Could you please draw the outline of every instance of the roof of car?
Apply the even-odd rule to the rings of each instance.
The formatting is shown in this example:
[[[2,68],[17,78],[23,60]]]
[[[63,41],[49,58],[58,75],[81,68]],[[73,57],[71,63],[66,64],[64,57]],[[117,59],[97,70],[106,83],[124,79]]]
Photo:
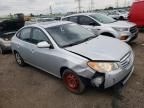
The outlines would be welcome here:
[[[38,26],[45,28],[56,26],[59,26],[60,25],[72,23],[73,22],[65,21],[50,21],[48,22],[42,22],[34,24],[29,25],[26,27],[33,27],[31,26],[35,27],[39,27]]]
[[[63,17],[63,18],[72,16],[83,15],[87,15],[98,14],[96,13],[76,13],[78,14],[74,14]]]

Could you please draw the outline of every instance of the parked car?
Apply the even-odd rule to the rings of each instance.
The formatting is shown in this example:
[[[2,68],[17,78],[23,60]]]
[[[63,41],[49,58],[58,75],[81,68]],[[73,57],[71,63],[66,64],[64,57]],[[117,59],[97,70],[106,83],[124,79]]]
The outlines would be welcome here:
[[[41,22],[42,22],[54,21],[54,19],[52,18],[33,18],[29,21],[27,21],[26,20],[25,25],[35,24]]]
[[[68,90],[74,93],[79,93],[83,92],[87,84],[92,85],[99,88],[107,88],[113,86],[118,83],[123,83],[124,85],[131,75],[134,69],[134,55],[132,50],[130,46],[124,42],[120,41],[120,40],[109,37],[96,35],[84,28],[74,23],[65,21],[41,23],[33,25],[26,26],[19,30],[12,39],[12,49],[16,59],[16,62],[21,66],[27,63],[35,67],[45,71],[57,77],[62,79],[65,85]]]
[[[54,21],[54,19],[52,18],[39,18],[38,17],[37,22],[43,22]]]
[[[97,13],[79,13],[81,14],[76,14],[64,17],[61,19],[64,20],[74,22],[79,24],[92,31],[96,34],[101,35],[99,34],[103,35],[116,38],[126,42],[130,42],[136,39],[138,35],[138,30],[136,26],[136,24],[125,21],[117,21],[112,18],[107,16],[103,14]]]
[[[4,54],[5,52],[6,51],[11,50],[11,38],[14,36],[15,32],[7,32],[9,33],[4,33],[0,34],[0,54]]]
[[[128,20],[131,22],[132,22],[136,23],[138,27],[144,27],[144,12],[143,14],[144,8],[144,1],[137,1],[139,2],[134,2],[132,6],[131,7],[129,14]]]
[[[53,18],[55,19],[53,20],[57,20],[57,21],[61,20],[61,16],[57,16]]]
[[[128,18],[128,12],[115,10],[113,11],[109,11],[108,10],[107,15],[117,20],[127,20]]]

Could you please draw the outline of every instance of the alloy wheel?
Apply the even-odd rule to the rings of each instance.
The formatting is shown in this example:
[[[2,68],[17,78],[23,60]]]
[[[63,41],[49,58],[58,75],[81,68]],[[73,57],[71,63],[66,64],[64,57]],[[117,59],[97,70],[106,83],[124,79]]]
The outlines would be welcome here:
[[[70,91],[75,92],[79,90],[79,87],[80,85],[78,77],[73,73],[66,73],[64,76],[64,82],[66,86]]]
[[[21,65],[22,63],[22,61],[20,56],[17,52],[15,55],[17,63]]]

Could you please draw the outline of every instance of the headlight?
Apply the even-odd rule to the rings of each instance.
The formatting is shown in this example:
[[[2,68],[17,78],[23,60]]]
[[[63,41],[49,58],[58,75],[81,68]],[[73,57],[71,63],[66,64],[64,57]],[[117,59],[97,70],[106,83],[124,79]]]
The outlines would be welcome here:
[[[117,31],[121,32],[125,31],[129,31],[129,28],[121,28],[113,27],[113,29],[115,29]]]
[[[124,35],[123,35],[118,39],[123,40],[127,40],[128,38],[128,36]]]
[[[94,70],[102,73],[110,72],[118,69],[119,67],[117,63],[111,62],[88,62],[88,66]]]

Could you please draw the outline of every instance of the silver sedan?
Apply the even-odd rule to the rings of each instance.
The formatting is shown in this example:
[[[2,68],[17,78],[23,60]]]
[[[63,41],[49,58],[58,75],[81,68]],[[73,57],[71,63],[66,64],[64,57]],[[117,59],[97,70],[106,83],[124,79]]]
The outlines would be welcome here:
[[[91,85],[95,87],[102,88],[108,88],[115,85],[119,83],[124,83],[128,80],[132,73],[134,69],[134,64],[133,66],[134,59],[134,55],[132,50],[129,45],[117,39],[112,38],[105,36],[97,36],[80,26],[76,24],[70,22],[64,21],[53,21],[55,22],[40,23],[33,25],[26,26],[19,30],[12,39],[12,49],[16,59],[17,63],[22,66],[27,63],[33,66],[49,73],[63,80],[64,84],[68,90],[74,93],[82,93],[87,85]]]

